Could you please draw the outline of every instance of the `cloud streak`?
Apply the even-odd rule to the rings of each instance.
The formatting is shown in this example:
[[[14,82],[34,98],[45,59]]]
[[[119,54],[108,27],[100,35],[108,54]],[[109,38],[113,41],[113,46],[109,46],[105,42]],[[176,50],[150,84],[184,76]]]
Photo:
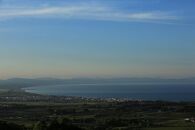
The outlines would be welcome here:
[[[15,7],[9,8],[0,8],[0,20],[4,20],[27,17],[27,18],[31,17],[42,18],[56,18],[77,19],[83,19],[96,20],[117,21],[130,21],[151,22],[166,22],[174,21],[178,20],[178,17],[171,14],[172,13],[166,12],[155,11],[147,12],[130,12],[121,10],[117,10],[110,7],[108,7],[97,5],[88,5],[84,4],[86,5],[74,5],[56,6],[52,6],[32,7],[19,7],[13,8]]]

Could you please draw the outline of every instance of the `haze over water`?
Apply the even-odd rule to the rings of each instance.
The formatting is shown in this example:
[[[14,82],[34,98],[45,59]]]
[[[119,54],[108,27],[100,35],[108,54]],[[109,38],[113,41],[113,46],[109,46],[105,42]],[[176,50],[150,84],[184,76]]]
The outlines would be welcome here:
[[[162,84],[164,83],[146,83],[142,84],[138,83],[121,83],[117,84],[107,83],[108,84],[102,83],[103,84],[99,83],[95,84],[74,84],[56,85],[40,86],[34,87],[24,88],[25,91],[40,94],[50,95],[63,96],[76,96],[94,98],[118,98],[123,99],[123,98],[139,100],[139,99],[144,100],[156,100],[177,101],[195,101],[195,84],[186,84],[168,83]]]
[[[98,78],[139,77],[168,78],[188,78],[195,77],[195,4],[195,0],[100,0],[0,0],[0,79],[19,78],[31,78],[50,77],[67,79],[68,78]],[[58,95],[72,95],[102,97],[121,97],[151,99],[159,99],[190,100],[194,99],[193,92],[194,94],[194,85],[190,84],[132,84],[97,84],[91,85],[87,84],[83,85],[67,85],[40,87],[33,88],[27,90],[35,92]]]
[[[1,61],[0,68],[0,79],[20,77],[28,78],[49,77],[61,78],[88,77],[156,77],[172,78],[195,77],[195,50],[195,17],[194,0],[102,0],[12,0],[0,0],[0,57]]]

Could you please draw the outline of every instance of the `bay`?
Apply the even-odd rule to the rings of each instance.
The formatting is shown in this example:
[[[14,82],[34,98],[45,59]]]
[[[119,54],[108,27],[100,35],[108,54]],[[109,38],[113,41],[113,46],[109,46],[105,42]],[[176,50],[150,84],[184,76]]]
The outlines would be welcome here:
[[[96,84],[65,84],[55,85],[37,86],[25,88],[23,88],[26,92],[30,92],[32,93],[48,95],[63,96],[75,96],[93,98],[117,98],[121,99],[128,98],[126,99],[145,100],[156,100],[177,101],[195,101],[195,84],[188,84],[166,83],[165,84],[161,83],[113,83],[115,84],[109,83],[98,83]]]

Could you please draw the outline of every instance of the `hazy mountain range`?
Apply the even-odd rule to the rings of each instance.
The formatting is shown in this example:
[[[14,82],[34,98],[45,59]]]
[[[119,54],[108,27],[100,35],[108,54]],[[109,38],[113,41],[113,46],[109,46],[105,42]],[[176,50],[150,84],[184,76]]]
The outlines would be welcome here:
[[[7,88],[12,89],[28,87],[35,86],[43,85],[47,85],[66,84],[87,84],[110,83],[187,83],[195,83],[195,78],[191,78],[175,79],[171,79],[153,78],[112,78],[108,79],[100,78],[82,78],[64,79],[46,78],[26,79],[28,78],[11,78],[13,79],[1,80],[0,81],[0,88]]]

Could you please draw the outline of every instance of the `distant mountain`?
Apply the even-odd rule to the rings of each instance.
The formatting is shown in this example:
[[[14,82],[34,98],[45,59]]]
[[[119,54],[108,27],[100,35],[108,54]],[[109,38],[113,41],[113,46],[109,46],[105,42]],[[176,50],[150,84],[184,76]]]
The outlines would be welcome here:
[[[109,78],[111,79],[105,78],[82,78],[68,79],[64,79],[46,78],[38,78],[34,79],[20,78],[11,78],[13,79],[1,80],[0,81],[0,88],[15,89],[34,86],[48,85],[65,84],[88,84],[107,83],[195,83],[195,78],[191,78],[175,79],[170,79],[152,78]]]

